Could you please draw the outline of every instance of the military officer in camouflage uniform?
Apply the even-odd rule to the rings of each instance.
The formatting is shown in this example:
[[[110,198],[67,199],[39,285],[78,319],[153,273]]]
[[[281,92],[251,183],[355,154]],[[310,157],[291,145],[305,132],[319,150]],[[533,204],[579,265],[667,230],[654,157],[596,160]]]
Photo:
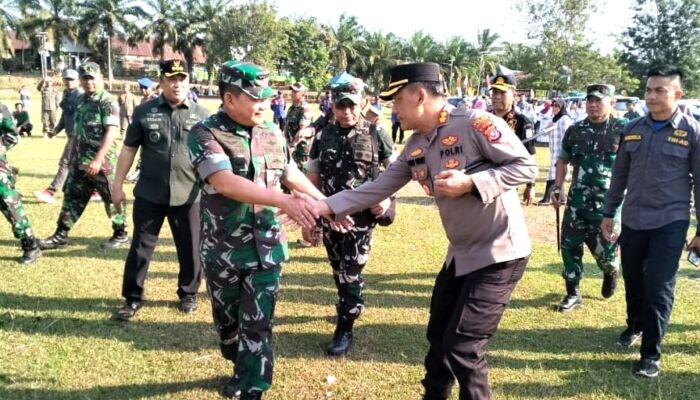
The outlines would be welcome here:
[[[381,126],[371,122],[361,116],[361,109],[363,84],[358,78],[333,88],[333,111],[335,123],[324,128],[316,137],[312,145],[310,157],[312,161],[307,166],[307,174],[312,182],[318,182],[324,195],[329,196],[344,190],[352,190],[376,177],[380,163],[387,167],[391,160],[393,144],[388,134]],[[364,284],[362,272],[368,260],[373,230],[377,222],[376,218],[384,215],[390,205],[390,199],[386,199],[379,204],[353,214],[354,228],[346,233],[334,231],[326,220],[322,220],[324,245],[330,262],[338,295],[336,328],[327,352],[331,355],[342,355],[348,351],[352,343],[354,322],[360,315],[364,306],[362,291]]]
[[[504,119],[522,142],[532,137],[534,132],[534,125],[530,119],[525,115],[516,110],[514,99],[516,94],[515,90],[517,82],[513,72],[500,64],[496,71],[496,75],[491,86],[492,113]],[[528,205],[532,204],[534,193],[535,180],[526,184],[523,194],[523,201]],[[535,154],[535,141],[532,140],[524,144],[530,154]]]
[[[292,104],[287,111],[287,118],[284,133],[285,137],[293,150],[292,156],[298,167],[302,169],[308,160],[312,137],[300,136],[299,133],[304,131],[304,129],[311,124],[312,113],[310,105],[305,101],[306,88],[300,83],[296,83],[289,88],[292,90]]]
[[[119,126],[119,109],[116,101],[103,87],[102,75],[98,65],[93,62],[87,62],[80,67],[79,72],[81,84],[84,93],[79,100],[75,115],[76,151],[65,187],[65,194],[55,233],[39,243],[42,249],[54,249],[66,246],[68,232],[79,219],[89,201],[93,190],[97,191],[102,199],[106,210],[112,220],[113,237],[100,245],[104,249],[127,245],[129,241],[126,228],[125,204],[113,205],[111,199],[111,187],[114,180],[117,153],[115,141]]]
[[[56,115],[59,105],[59,93],[52,87],[52,78],[43,78],[40,82],[37,88],[41,93],[42,118],[43,130],[43,137],[53,137],[53,130],[56,124]]]
[[[561,250],[564,267],[563,276],[566,286],[566,295],[558,307],[559,311],[568,312],[583,304],[578,286],[583,274],[582,256],[584,243],[588,246],[599,267],[604,273],[601,295],[606,299],[614,294],[616,287],[616,278],[619,267],[616,244],[608,242],[602,235],[599,226],[603,218],[604,195],[610,186],[610,180],[622,130],[628,121],[624,119],[617,119],[611,116],[614,100],[614,86],[602,84],[595,84],[587,86],[586,108],[587,118],[568,128],[564,135],[561,152],[556,167],[555,185],[551,197],[553,207],[558,208],[561,203],[561,190],[570,162],[574,167],[572,182],[569,191],[561,229]]]
[[[20,239],[23,253],[19,263],[26,264],[34,262],[41,254],[39,248],[38,243],[32,232],[31,225],[25,213],[21,199],[21,195],[15,190],[15,177],[6,156],[6,152],[11,148],[18,143],[18,136],[15,129],[11,113],[8,107],[0,102],[0,210],[11,225],[13,233],[16,238]]]
[[[220,111],[194,126],[190,131],[189,144],[190,156],[202,184],[200,254],[212,303],[214,322],[220,338],[220,346],[223,357],[234,362],[234,375],[221,392],[225,397],[235,397],[240,393],[241,399],[258,399],[271,387],[273,370],[272,326],[282,264],[288,257],[288,246],[284,230],[276,213],[276,207],[305,228],[315,225],[313,205],[296,197],[282,193],[280,183],[292,190],[304,192],[317,199],[324,197],[306,178],[292,161],[287,144],[278,127],[272,121],[265,121],[263,114],[270,108],[270,99],[276,92],[268,86],[268,71],[258,66],[231,60],[222,65],[219,86],[222,105]]]

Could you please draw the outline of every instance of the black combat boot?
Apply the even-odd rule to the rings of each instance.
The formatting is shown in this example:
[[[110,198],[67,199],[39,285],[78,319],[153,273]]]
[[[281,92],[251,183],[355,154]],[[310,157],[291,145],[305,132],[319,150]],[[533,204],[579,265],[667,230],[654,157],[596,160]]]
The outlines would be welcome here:
[[[581,297],[578,283],[568,282],[567,280],[566,284],[566,288],[567,294],[558,306],[558,311],[563,312],[569,312],[583,304],[582,297]]]
[[[350,319],[346,316],[338,316],[338,322],[331,342],[327,348],[327,353],[332,356],[338,356],[346,354],[352,345],[353,337],[353,333],[352,331],[354,323],[354,319]]]
[[[59,225],[53,235],[45,239],[37,241],[41,250],[47,250],[61,248],[67,245],[67,238],[68,230],[66,227]]]
[[[221,391],[221,395],[226,398],[232,398],[237,399],[241,397],[240,383],[238,377],[237,378],[234,372],[230,380],[222,387]]]
[[[103,249],[111,249],[121,247],[129,244],[129,239],[127,231],[124,228],[114,229],[112,237],[99,245]]]
[[[240,400],[258,400],[262,399],[262,392],[254,391],[256,392],[245,392],[241,393]]]
[[[601,289],[601,295],[606,299],[611,297],[615,294],[617,279],[617,271],[612,271],[612,272],[604,274],[603,281]]]
[[[41,255],[41,253],[37,239],[33,235],[25,238],[21,240],[21,245],[23,252],[22,256],[19,262],[22,264],[30,264],[36,261]]]
[[[550,197],[554,186],[555,180],[547,180],[546,183],[545,191],[544,192],[543,197],[538,203],[537,201],[537,205],[549,205],[550,203]]]

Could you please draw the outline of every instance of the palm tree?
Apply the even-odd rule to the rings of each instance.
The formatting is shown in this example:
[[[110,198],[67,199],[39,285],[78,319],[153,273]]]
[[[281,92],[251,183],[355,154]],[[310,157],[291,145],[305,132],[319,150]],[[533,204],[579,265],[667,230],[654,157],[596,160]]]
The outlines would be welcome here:
[[[53,40],[54,50],[53,56],[55,61],[60,58],[62,38],[68,38],[76,42],[78,35],[78,23],[75,17],[75,0],[37,0],[33,2],[33,8],[27,12],[21,22],[21,30],[30,35],[37,32],[47,32],[49,38]]]
[[[213,32],[214,22],[226,14],[232,6],[230,0],[189,0],[186,7],[190,15],[194,15],[197,22],[200,26],[199,29],[201,36],[201,44],[203,53],[207,56],[206,67],[208,76],[211,76],[211,72],[214,70],[215,60],[208,51],[210,49],[214,39]]]
[[[341,14],[337,28],[332,28],[332,44],[331,51],[332,64],[335,68],[335,72],[338,73],[345,71],[351,66],[357,57],[359,47],[361,46],[360,39],[363,35],[364,29],[358,22],[356,16],[346,16],[346,14]]]
[[[453,36],[444,43],[441,49],[438,61],[445,77],[448,83],[448,87],[451,93],[455,93],[456,85],[457,81],[467,77],[475,75],[478,61],[475,48],[461,37],[457,36]]]
[[[19,20],[19,16],[21,13],[21,0],[0,0],[0,58],[4,58],[8,54],[14,57],[14,48],[9,34],[9,30],[18,31]]]
[[[403,52],[403,57],[407,60],[414,62],[432,61],[436,55],[438,47],[432,36],[421,31],[416,31],[409,39]]]
[[[479,31],[477,35],[477,51],[480,57],[478,78],[480,83],[482,78],[484,71],[489,71],[494,72],[498,63],[498,56],[502,50],[502,48],[496,45],[500,39],[500,34],[493,32],[489,29],[484,29],[483,31]]]
[[[179,7],[178,3],[170,0],[146,0],[144,3],[148,12],[151,23],[146,26],[139,34],[139,39],[153,39],[153,46],[152,50],[153,54],[159,56],[161,60],[164,58],[164,49],[166,44],[170,44],[173,48],[178,41],[178,37],[179,33],[178,28],[182,27],[177,18],[187,15]]]
[[[100,49],[106,41],[107,46],[109,86],[111,87],[112,73],[110,60],[112,56],[111,39],[117,37],[124,39],[137,33],[138,29],[133,22],[134,18],[145,17],[146,14],[137,1],[125,3],[121,0],[82,0],[78,5],[81,10],[79,37],[86,45],[94,50]],[[99,50],[94,53],[100,54]]]
[[[391,33],[385,35],[380,31],[378,32],[366,32],[359,51],[359,53],[357,69],[361,70],[360,77],[364,78],[369,87],[370,91],[375,92],[382,86],[388,76],[388,70],[399,62],[400,48],[400,41]]]
[[[190,75],[191,77],[194,64],[194,51],[197,46],[201,46],[204,42],[205,21],[200,20],[196,14],[188,10],[189,13],[179,12],[175,18],[177,32],[178,32],[176,39],[172,44],[173,50],[182,53],[187,63]]]

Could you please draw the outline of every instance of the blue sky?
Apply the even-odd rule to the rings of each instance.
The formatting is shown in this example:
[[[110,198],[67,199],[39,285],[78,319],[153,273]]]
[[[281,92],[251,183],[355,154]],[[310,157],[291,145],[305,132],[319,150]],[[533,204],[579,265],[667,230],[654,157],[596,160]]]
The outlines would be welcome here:
[[[471,42],[475,42],[478,31],[488,28],[499,33],[504,40],[514,42],[522,42],[526,40],[527,27],[523,15],[518,13],[515,6],[518,0],[458,1],[412,1],[366,0],[330,1],[273,0],[280,15],[287,16],[313,16],[324,24],[336,25],[340,15],[344,13],[357,16],[360,23],[369,30],[374,31],[392,32],[401,37],[407,38],[414,32],[420,30],[429,33],[439,41],[455,35],[460,35]],[[611,52],[625,27],[629,25],[633,15],[632,0],[599,0],[598,4],[599,12],[592,17],[587,33],[590,38],[594,39],[600,50],[606,53]]]

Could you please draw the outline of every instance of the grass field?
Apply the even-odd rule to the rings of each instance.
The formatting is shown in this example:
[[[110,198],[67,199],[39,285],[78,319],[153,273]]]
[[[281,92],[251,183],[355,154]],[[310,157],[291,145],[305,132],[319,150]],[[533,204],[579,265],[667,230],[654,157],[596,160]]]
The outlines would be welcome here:
[[[26,268],[15,263],[21,251],[6,222],[0,224],[0,399],[218,399],[217,389],[230,375],[230,365],[220,357],[203,284],[199,311],[187,317],[176,310],[176,252],[168,228],[164,229],[147,280],[148,303],[131,324],[110,320],[121,303],[120,290],[126,248],[104,253],[97,245],[112,233],[101,204],[92,203],[70,235],[71,243],[65,249],[46,253],[38,262]],[[348,357],[337,359],[326,357],[323,352],[332,332],[335,296],[331,275],[322,248],[303,249],[292,245],[292,257],[285,267],[275,327],[276,360],[274,382],[266,398],[279,400],[316,399],[420,399],[423,359],[426,352],[425,328],[433,281],[444,257],[446,243],[435,205],[412,183],[399,194],[398,220],[391,228],[377,228],[371,260],[366,270],[366,311],[356,326],[356,342]],[[550,207],[525,208],[535,248],[526,274],[514,293],[513,301],[488,349],[492,388],[496,399],[700,399],[700,271],[682,261],[671,325],[664,342],[662,372],[657,380],[636,379],[630,371],[639,349],[621,350],[613,344],[625,321],[624,289],[607,301],[600,297],[601,274],[586,255],[586,277],[582,284],[586,306],[566,316],[552,310],[564,292],[554,234],[554,214]],[[51,180],[65,139],[61,136],[52,140],[37,138],[24,139],[9,154],[10,161],[21,169],[17,184],[38,237],[52,235],[60,206],[37,203],[31,193],[47,186]],[[546,148],[538,148],[537,158],[541,168],[538,188],[541,192],[548,158]],[[39,113],[32,109],[36,132],[40,132]],[[290,232],[292,242],[298,238],[298,232]]]

